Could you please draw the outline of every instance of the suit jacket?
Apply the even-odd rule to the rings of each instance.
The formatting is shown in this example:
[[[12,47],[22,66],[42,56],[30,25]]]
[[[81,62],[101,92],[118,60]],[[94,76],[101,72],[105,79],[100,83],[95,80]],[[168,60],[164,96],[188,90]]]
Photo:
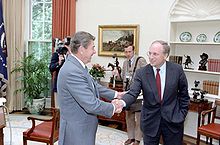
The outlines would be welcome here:
[[[58,77],[58,84],[57,82],[58,89],[58,101],[60,108],[60,120],[59,141],[59,145],[95,145],[95,139],[98,123],[97,115],[101,115],[110,118],[113,114],[114,108],[112,104],[102,101],[98,98],[101,96],[109,100],[114,99],[115,91],[106,88],[96,83],[85,68],[81,65],[77,59],[70,54],[62,67],[59,72]]]
[[[188,85],[186,77],[182,68],[180,65],[169,62],[166,62],[166,79],[163,98],[162,102],[160,102],[156,86],[156,81],[153,69],[151,65],[147,65],[147,66],[137,70],[134,80],[129,92],[123,96],[123,100],[126,102],[126,106],[130,106],[136,99],[141,90],[143,91],[143,106],[141,112],[141,129],[144,134],[149,136],[154,137],[158,131],[160,124],[161,117],[162,118],[169,122],[169,127],[172,131],[177,133],[179,131],[179,126],[182,126],[186,116],[188,112],[188,107],[190,98],[188,92]]]
[[[130,73],[131,77],[132,77],[129,82],[129,87],[132,84],[133,80],[133,79],[135,75],[136,70],[142,67],[146,66],[146,64],[147,64],[145,59],[144,58],[140,58],[137,63],[136,69],[134,73],[133,72],[138,56],[135,55],[133,59],[133,61],[131,67],[129,67],[129,62],[127,58],[123,63],[122,75],[123,81],[123,89],[126,90],[127,83],[126,80],[126,73]],[[128,110],[133,111],[140,111],[142,106],[142,100],[138,100],[130,106]]]

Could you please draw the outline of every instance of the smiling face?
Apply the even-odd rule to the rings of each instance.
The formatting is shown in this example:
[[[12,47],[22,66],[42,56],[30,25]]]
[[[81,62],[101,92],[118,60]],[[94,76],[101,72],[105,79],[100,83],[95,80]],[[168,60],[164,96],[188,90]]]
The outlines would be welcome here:
[[[156,43],[152,43],[149,49],[148,55],[149,59],[151,65],[157,68],[159,68],[163,65],[166,60],[166,59],[168,56],[167,52],[166,54],[162,44],[158,42],[154,42]]]

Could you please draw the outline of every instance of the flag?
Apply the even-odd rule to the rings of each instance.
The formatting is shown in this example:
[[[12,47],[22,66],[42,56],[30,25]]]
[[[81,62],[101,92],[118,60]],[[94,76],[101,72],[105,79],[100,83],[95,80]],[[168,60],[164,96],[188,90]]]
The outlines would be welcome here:
[[[7,80],[8,79],[7,72],[7,63],[6,61],[7,57],[6,40],[5,30],[4,26],[3,17],[2,0],[0,0],[0,97],[6,96]]]

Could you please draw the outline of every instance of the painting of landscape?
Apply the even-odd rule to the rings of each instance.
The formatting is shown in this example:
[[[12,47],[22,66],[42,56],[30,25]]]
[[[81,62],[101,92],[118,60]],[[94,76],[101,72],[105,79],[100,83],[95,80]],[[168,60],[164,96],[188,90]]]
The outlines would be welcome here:
[[[99,31],[99,55],[104,55],[111,56],[116,54],[118,56],[124,56],[123,52],[126,44],[131,44],[137,47],[137,30],[137,26],[132,26],[128,25],[130,26],[100,26]],[[135,49],[137,50],[139,48]]]

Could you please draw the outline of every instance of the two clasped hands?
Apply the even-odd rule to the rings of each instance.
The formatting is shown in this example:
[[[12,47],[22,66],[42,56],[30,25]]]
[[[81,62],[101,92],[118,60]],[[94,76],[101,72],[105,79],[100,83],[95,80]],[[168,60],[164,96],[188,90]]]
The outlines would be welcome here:
[[[123,97],[123,95],[127,93],[127,91],[125,92],[117,92],[117,97],[113,100],[110,102],[114,105],[115,109],[114,113],[121,113],[121,112],[123,108],[123,106],[124,108],[126,104],[125,103],[123,100],[119,100]]]

